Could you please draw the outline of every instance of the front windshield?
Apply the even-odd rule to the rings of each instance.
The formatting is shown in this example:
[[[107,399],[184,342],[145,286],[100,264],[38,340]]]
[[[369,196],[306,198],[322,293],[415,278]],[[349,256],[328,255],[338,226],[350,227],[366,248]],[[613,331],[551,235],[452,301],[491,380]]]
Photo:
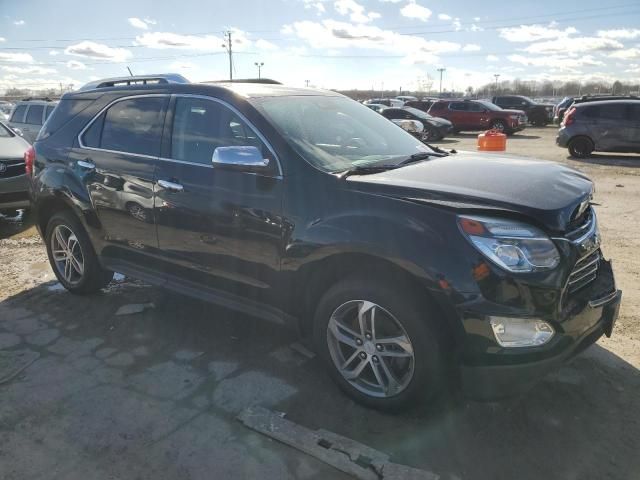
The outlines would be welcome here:
[[[490,110],[497,111],[502,110],[502,108],[490,102],[486,101],[477,101],[477,103]]]
[[[325,171],[332,172],[344,171],[356,167],[390,163],[420,152],[433,152],[428,147],[384,117],[355,101],[344,97],[322,96],[298,96],[294,97],[267,97],[252,99],[251,101],[300,155],[311,164]]]
[[[432,116],[423,111],[413,107],[404,107],[404,111],[405,110],[413,114],[414,116],[425,119],[429,119],[433,117]]]

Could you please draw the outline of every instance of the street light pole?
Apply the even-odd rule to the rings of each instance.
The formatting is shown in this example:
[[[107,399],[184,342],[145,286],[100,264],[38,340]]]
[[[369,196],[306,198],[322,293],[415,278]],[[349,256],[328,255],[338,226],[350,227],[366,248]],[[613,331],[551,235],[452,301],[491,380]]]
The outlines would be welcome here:
[[[438,68],[437,70],[440,74],[440,78],[439,93],[440,98],[442,94],[442,86],[443,72],[446,71],[446,68],[442,67],[443,68]]]
[[[264,62],[254,62],[255,66],[257,66],[258,70],[258,79],[262,78],[261,77],[261,67],[264,66]]]
[[[500,74],[494,74],[495,80],[495,87],[496,95],[498,92],[498,79],[500,76]]]

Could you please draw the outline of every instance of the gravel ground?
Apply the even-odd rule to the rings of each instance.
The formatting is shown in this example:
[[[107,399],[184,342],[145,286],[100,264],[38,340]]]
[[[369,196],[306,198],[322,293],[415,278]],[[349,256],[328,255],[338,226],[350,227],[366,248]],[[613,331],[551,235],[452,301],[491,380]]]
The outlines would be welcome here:
[[[446,479],[640,479],[640,458],[637,453],[640,434],[640,329],[638,320],[639,292],[634,288],[640,274],[638,210],[640,206],[640,156],[599,156],[581,163],[566,158],[566,152],[553,144],[555,129],[530,129],[509,139],[508,152],[564,162],[589,174],[597,183],[598,212],[606,255],[613,259],[619,285],[624,292],[621,314],[612,338],[602,340],[522,396],[491,404],[446,398],[435,407],[398,415],[386,415],[362,408],[344,397],[326,376],[317,361],[300,355],[290,345],[297,340],[293,331],[163,291],[120,276],[100,294],[83,298],[66,293],[53,278],[42,243],[28,224],[0,219],[0,351],[28,354],[37,359],[9,381],[0,384],[0,479],[114,479],[279,478],[321,479],[346,477],[319,461],[243,428],[233,417],[247,405],[259,404],[287,413],[288,418],[312,429],[325,428],[390,454],[392,461],[434,471]],[[440,143],[449,148],[474,149],[476,135],[461,135]],[[139,315],[115,316],[121,306],[133,303],[152,304]]]

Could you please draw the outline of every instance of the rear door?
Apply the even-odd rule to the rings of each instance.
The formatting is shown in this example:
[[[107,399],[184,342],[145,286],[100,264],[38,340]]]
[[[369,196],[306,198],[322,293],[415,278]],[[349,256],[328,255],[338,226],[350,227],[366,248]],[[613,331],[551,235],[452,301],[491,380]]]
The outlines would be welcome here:
[[[471,127],[473,122],[469,119],[468,102],[450,102],[448,109],[449,110],[447,118],[453,123],[455,129],[459,130]]]
[[[640,152],[640,103],[634,103],[630,105],[630,117],[631,121],[630,128],[631,132],[629,146],[634,152]]]
[[[634,141],[633,137],[634,130],[630,116],[630,108],[629,103],[609,102],[597,106],[597,118],[596,122],[597,126],[595,139],[598,150],[611,151],[618,151],[632,148]]]
[[[480,104],[473,102],[466,102],[468,110],[468,122],[476,128],[484,129],[489,127],[490,119],[489,114],[486,108]]]
[[[282,178],[275,155],[254,127],[235,109],[221,100],[209,97],[178,95],[173,98],[165,135],[164,155],[158,166],[156,178],[160,187],[156,197],[156,213],[159,242],[165,270],[171,278],[180,278],[180,285],[192,285],[196,288],[207,287],[218,292],[242,297],[247,302],[274,303],[274,285],[280,266],[280,250],[282,235]],[[259,174],[213,166],[212,159],[216,147],[256,146],[270,162],[271,171]]]
[[[140,264],[142,258],[157,250],[157,237],[153,214],[156,164],[159,157],[164,119],[169,99],[168,95],[143,95],[116,100],[96,117],[81,133],[79,147],[73,149],[70,155],[71,165],[86,187],[103,233],[103,255]]]

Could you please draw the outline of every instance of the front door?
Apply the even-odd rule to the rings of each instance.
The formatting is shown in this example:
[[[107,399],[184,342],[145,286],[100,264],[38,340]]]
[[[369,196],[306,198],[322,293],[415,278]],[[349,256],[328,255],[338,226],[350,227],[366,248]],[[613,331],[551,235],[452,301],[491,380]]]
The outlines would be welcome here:
[[[273,289],[280,263],[282,239],[282,179],[275,156],[255,130],[238,112],[222,102],[209,97],[177,96],[173,98],[165,134],[171,140],[164,143],[166,150],[158,166],[156,177],[159,185],[155,207],[160,251],[166,263],[165,270],[171,276],[192,282],[195,287],[205,287],[262,303],[273,303]],[[212,165],[213,153],[218,146],[257,146],[269,161],[273,171],[263,174],[250,173],[240,170],[229,170]]]
[[[629,147],[631,143],[631,137],[634,130],[632,124],[630,108],[629,104],[616,102],[609,102],[597,106],[597,115],[598,113],[597,126],[598,135],[597,140],[597,149],[604,151],[623,151]]]
[[[97,117],[82,133],[80,146],[72,150],[70,157],[78,175],[86,185],[103,234],[104,250],[100,253],[118,260],[127,260],[139,262],[141,257],[157,250],[157,237],[153,215],[154,197],[154,179],[157,160],[159,155],[164,118],[169,96],[153,95],[119,100]]]

